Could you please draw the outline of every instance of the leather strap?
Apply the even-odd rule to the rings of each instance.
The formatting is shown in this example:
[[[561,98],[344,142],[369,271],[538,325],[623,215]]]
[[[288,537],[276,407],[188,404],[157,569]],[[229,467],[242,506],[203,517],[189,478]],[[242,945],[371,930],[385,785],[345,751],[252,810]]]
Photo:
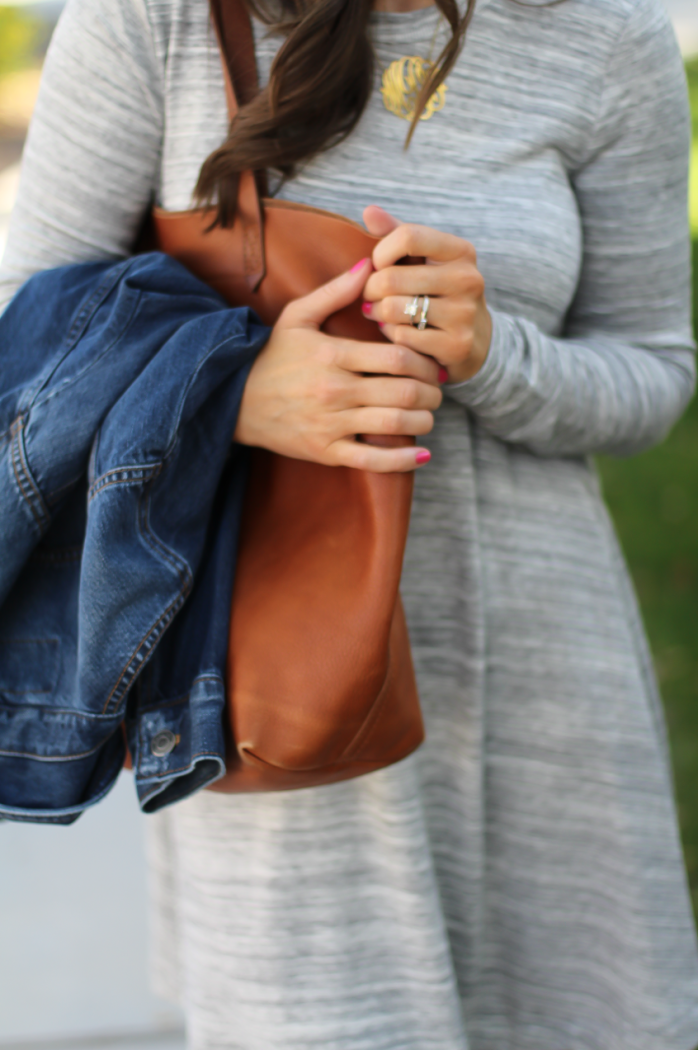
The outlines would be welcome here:
[[[244,0],[211,0],[211,10],[221,54],[229,116],[232,121],[238,110],[238,101],[244,105],[253,99],[259,88],[253,34],[249,13]],[[243,236],[243,253],[246,282],[253,293],[257,290],[266,273],[263,221],[264,214],[258,185],[263,179],[250,170],[240,174],[238,191],[237,216],[241,224]]]
[[[244,0],[211,0],[211,8],[224,62],[234,89],[234,95],[242,105],[249,103],[258,92],[258,78],[251,21]]]

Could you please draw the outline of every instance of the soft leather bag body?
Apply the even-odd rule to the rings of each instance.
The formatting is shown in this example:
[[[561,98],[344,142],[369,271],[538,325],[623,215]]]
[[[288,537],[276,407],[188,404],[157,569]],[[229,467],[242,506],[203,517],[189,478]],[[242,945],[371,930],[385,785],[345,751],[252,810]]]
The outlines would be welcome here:
[[[252,449],[232,604],[226,684],[230,735],[227,773],[212,789],[233,792],[289,789],[330,783],[381,768],[410,754],[423,739],[423,727],[399,585],[412,496],[413,474],[378,474],[290,459],[259,449]],[[252,172],[241,176],[237,216],[232,228],[211,227],[214,215],[206,210],[172,213],[154,209],[155,246],[180,261],[235,305],[251,305],[266,324],[273,324],[286,303],[311,291],[371,253],[376,241],[356,223],[331,213],[274,199],[260,199]],[[248,83],[253,47],[248,15],[239,0],[222,0],[218,28],[224,51],[227,36],[237,41],[236,55],[245,55]],[[324,327],[331,334],[376,341],[376,331],[355,304],[331,317]],[[232,114],[236,104],[232,84],[241,92],[235,69],[229,66],[228,99]]]

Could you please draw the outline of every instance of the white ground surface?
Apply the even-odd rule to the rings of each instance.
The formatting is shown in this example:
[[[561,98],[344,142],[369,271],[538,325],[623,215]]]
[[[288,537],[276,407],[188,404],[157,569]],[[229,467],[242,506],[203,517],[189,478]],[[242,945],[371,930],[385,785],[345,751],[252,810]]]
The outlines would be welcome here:
[[[142,823],[145,819],[138,810],[131,775],[125,772],[108,798],[69,827],[0,822],[0,1048],[16,1050],[17,1044],[37,1050],[59,1038],[64,1050],[96,1050],[100,1048],[139,1050],[181,1050],[184,1045],[178,1011],[149,993],[147,979],[147,931]]]

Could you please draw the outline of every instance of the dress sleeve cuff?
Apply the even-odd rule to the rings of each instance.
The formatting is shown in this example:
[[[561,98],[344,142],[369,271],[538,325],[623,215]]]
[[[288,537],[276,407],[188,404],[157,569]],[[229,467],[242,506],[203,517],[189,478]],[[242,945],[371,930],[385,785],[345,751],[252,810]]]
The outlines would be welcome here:
[[[444,385],[443,391],[445,395],[470,408],[485,408],[499,399],[502,385],[506,382],[506,367],[511,364],[511,354],[507,352],[515,336],[513,319],[497,311],[489,309],[492,322],[492,334],[490,347],[486,358],[480,370],[471,378],[463,382]]]

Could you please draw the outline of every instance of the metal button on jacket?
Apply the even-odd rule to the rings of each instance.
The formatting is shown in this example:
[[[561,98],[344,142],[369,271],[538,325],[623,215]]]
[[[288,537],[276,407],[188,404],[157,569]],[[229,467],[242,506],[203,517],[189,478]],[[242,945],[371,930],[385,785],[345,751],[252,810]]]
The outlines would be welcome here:
[[[166,729],[158,732],[153,738],[151,744],[151,751],[154,756],[159,757],[163,757],[169,754],[173,750],[177,743],[177,739],[175,735],[171,730]]]

